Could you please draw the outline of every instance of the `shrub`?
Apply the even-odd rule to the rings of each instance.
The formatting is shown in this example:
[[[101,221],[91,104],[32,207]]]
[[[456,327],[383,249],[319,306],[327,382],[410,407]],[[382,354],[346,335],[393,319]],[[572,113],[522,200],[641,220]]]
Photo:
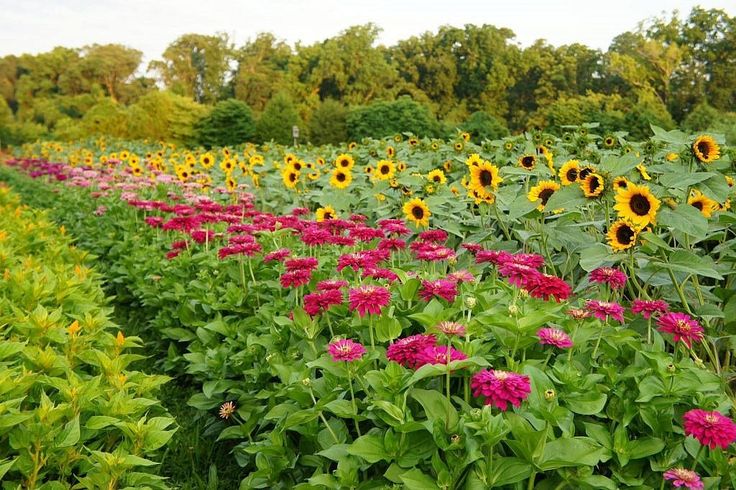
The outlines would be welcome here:
[[[341,143],[348,139],[347,126],[347,111],[341,103],[332,99],[327,99],[322,101],[312,114],[308,124],[309,134],[309,140],[316,145]]]
[[[283,93],[279,93],[269,100],[264,109],[264,111],[257,123],[257,136],[258,140],[263,142],[272,141],[283,144],[288,144],[292,142],[292,127],[299,124],[299,117],[293,102],[289,96]]]
[[[236,99],[230,99],[217,103],[210,113],[196,124],[196,132],[198,143],[207,148],[215,146],[234,146],[252,140],[255,135],[256,128],[251,109],[243,102]]]
[[[509,132],[504,121],[483,111],[476,111],[468,117],[466,121],[459,126],[461,130],[470,134],[473,142],[479,143],[486,139],[491,140],[498,139],[508,135]]]
[[[356,140],[366,137],[380,138],[405,132],[409,132],[421,137],[438,135],[439,125],[429,109],[408,97],[404,96],[394,101],[388,102],[376,102],[367,106],[355,108],[347,117],[348,133],[351,139]]]

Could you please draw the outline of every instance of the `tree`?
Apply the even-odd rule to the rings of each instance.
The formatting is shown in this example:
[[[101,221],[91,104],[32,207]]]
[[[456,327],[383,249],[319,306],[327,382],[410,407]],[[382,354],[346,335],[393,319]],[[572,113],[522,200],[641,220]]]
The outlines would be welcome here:
[[[325,144],[334,144],[345,142],[348,136],[347,127],[347,110],[342,104],[333,99],[327,99],[322,102],[312,114],[308,124],[309,134],[309,140],[314,144],[320,145]]]
[[[196,126],[196,132],[198,143],[207,148],[215,146],[235,146],[252,140],[255,135],[256,129],[251,109],[243,102],[235,99],[229,99],[217,103],[210,113],[199,121]]]
[[[410,132],[419,136],[436,136],[440,130],[437,122],[428,108],[407,97],[401,97],[395,101],[387,102],[376,102],[370,105],[356,108],[348,115],[347,122],[350,139],[360,139],[364,137],[370,137],[379,138],[393,135],[404,132]]]
[[[195,102],[189,97],[181,96],[168,91],[152,91],[138,99],[135,104],[128,107],[128,132],[132,138],[168,141],[188,145],[193,145],[197,143],[195,132],[195,124],[207,114],[207,108]]]
[[[278,41],[271,33],[262,33],[257,36],[255,40],[249,42],[236,52],[238,66],[232,81],[234,94],[236,98],[243,101],[256,111],[262,111],[267,103],[275,93],[285,88],[289,64],[292,54],[291,48],[282,41]]]
[[[504,121],[483,111],[476,111],[463,123],[458,127],[463,131],[468,132],[475,143],[481,143],[484,139],[492,140],[501,138],[508,135],[509,132]]]
[[[166,48],[163,54],[163,60],[152,61],[149,65],[149,69],[158,73],[165,86],[177,94],[189,96],[199,103],[213,103],[217,101],[225,90],[226,79],[232,59],[232,47],[227,34],[222,33],[213,36],[194,34],[186,34],[180,37]]]
[[[89,80],[100,83],[105,89],[108,96],[114,100],[118,99],[120,88],[133,74],[140,64],[143,52],[117,44],[99,45],[95,44],[82,49],[83,58],[81,71]]]
[[[288,95],[282,92],[275,95],[267,104],[264,111],[257,123],[257,140],[264,142],[273,140],[278,143],[284,144],[288,144],[292,142],[292,127],[299,124],[299,117],[292,100]]]

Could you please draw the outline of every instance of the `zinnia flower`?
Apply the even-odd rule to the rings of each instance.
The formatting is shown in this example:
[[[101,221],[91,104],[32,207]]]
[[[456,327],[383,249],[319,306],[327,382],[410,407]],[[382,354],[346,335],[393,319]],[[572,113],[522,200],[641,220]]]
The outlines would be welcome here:
[[[595,300],[591,300],[587,302],[586,307],[595,317],[605,322],[610,317],[622,323],[624,322],[624,309],[620,304],[612,302],[606,302]]]
[[[236,404],[232,401],[227,401],[220,406],[219,412],[219,416],[223,419],[228,419],[236,410]]]
[[[465,334],[466,330],[465,326],[457,322],[445,321],[441,321],[435,328],[442,333],[448,336],[461,336]]]
[[[632,313],[637,314],[641,314],[646,320],[657,314],[666,313],[670,307],[664,300],[644,300],[636,299],[632,302],[631,309]]]
[[[729,418],[716,411],[707,411],[700,409],[694,409],[685,413],[683,417],[683,423],[685,434],[692,436],[698,440],[701,444],[707,446],[712,450],[719,447],[725,450],[736,438],[736,424]]]
[[[341,304],[343,301],[343,293],[338,289],[331,289],[309,294],[304,296],[304,309],[309,315],[314,316],[328,310],[331,306]]]
[[[384,287],[372,285],[367,285],[350,289],[349,294],[349,307],[351,311],[358,311],[359,316],[364,316],[367,314],[380,314],[383,307],[389,304],[391,297],[390,291]]]
[[[418,353],[426,347],[432,347],[436,345],[436,337],[433,335],[418,334],[400,339],[388,347],[386,354],[388,360],[396,362],[404,367],[413,368],[418,368]]]
[[[506,412],[509,403],[515,407],[519,407],[522,401],[526,399],[531,391],[530,380],[528,376],[512,372],[497,370],[485,370],[475,374],[471,381],[471,387],[473,390],[473,396],[477,397],[484,396],[486,405],[492,405]]]
[[[525,285],[525,289],[529,292],[530,296],[547,300],[552,297],[558,302],[565,300],[572,294],[572,288],[564,280],[556,276],[552,275],[538,273],[529,276],[527,283]]]
[[[419,292],[420,297],[425,301],[430,301],[434,295],[441,298],[451,303],[453,302],[458,293],[456,282],[445,279],[441,279],[434,281],[422,280],[422,286]]]
[[[698,322],[687,314],[681,313],[670,312],[664,314],[657,319],[657,323],[660,332],[669,333],[673,334],[673,339],[676,343],[681,340],[687,347],[691,347],[693,340],[698,341],[702,339],[704,331]]]
[[[537,333],[537,335],[540,340],[540,344],[545,345],[552,345],[559,348],[564,349],[572,347],[573,343],[567,333],[560,329],[548,327],[540,329]]]
[[[671,480],[674,487],[683,487],[692,490],[702,490],[704,487],[699,475],[693,471],[682,468],[674,468],[665,472],[663,475],[664,480]]]
[[[334,362],[343,361],[350,362],[358,360],[366,353],[365,347],[359,343],[357,343],[350,339],[343,339],[334,341],[329,344],[328,350]]]
[[[417,351],[415,367],[418,368],[427,364],[448,364],[448,350],[446,346],[434,345],[436,346],[426,346],[418,352]],[[464,353],[453,348],[450,348],[450,361],[463,360],[468,358]]]
[[[627,278],[625,273],[615,268],[609,267],[600,267],[590,272],[590,281],[594,283],[607,284],[612,289],[622,289],[625,285]]]

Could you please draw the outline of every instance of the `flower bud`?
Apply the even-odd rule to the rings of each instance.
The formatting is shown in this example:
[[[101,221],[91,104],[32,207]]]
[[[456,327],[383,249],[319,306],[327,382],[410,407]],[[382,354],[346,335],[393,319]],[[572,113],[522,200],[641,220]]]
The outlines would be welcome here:
[[[466,296],[464,299],[464,304],[467,309],[471,309],[475,307],[477,303],[477,301],[476,297],[472,296]]]
[[[556,393],[554,389],[548,389],[544,392],[544,396],[545,400],[550,401],[551,401],[556,397]]]

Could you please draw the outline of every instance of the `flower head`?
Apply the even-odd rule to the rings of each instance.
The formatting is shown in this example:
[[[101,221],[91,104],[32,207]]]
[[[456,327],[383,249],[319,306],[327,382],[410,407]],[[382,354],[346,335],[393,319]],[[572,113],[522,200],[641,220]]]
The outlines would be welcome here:
[[[463,336],[466,332],[466,327],[458,322],[443,321],[436,325],[435,329],[444,334],[448,336]]]
[[[622,289],[625,285],[627,278],[626,274],[618,269],[610,267],[600,267],[590,272],[589,278],[592,283],[607,284],[612,289]]]
[[[635,314],[641,314],[646,319],[650,319],[653,315],[665,313],[669,310],[669,305],[663,300],[645,300],[635,299],[631,305],[631,311]]]
[[[436,345],[436,337],[433,335],[419,334],[399,339],[388,347],[386,354],[388,360],[396,362],[404,367],[413,368],[417,368],[419,363],[418,354],[426,347],[432,347]]]
[[[624,309],[620,304],[613,302],[607,302],[595,300],[591,300],[586,303],[586,308],[597,318],[605,322],[610,317],[622,323],[624,322]]]
[[[341,304],[343,301],[343,293],[338,289],[328,289],[330,290],[321,291],[305,295],[304,298],[304,309],[309,315],[314,316],[328,310],[331,306]]]
[[[448,349],[444,346],[435,345],[433,346],[426,346],[417,352],[416,357],[416,362],[415,367],[418,368],[427,364],[448,364]],[[450,348],[449,357],[449,361],[463,360],[468,358],[464,353],[453,348]]]
[[[223,419],[228,419],[236,410],[236,404],[232,401],[228,401],[223,403],[220,407],[219,412],[219,416]]]
[[[509,403],[515,407],[519,407],[522,401],[526,399],[531,391],[530,380],[528,376],[506,371],[496,370],[485,370],[475,374],[471,381],[471,387],[475,397],[485,396],[485,405],[492,405],[506,412]]]
[[[440,279],[433,281],[423,280],[419,294],[422,299],[426,301],[430,301],[435,296],[442,298],[451,303],[453,302],[458,293],[456,282],[446,279]]]
[[[334,362],[343,361],[350,362],[358,360],[367,352],[363,344],[357,343],[350,339],[341,339],[331,342],[328,346],[328,350]]]
[[[389,304],[391,297],[390,291],[384,287],[372,285],[365,285],[359,287],[350,289],[349,294],[349,307],[351,311],[357,311],[361,317],[367,314],[380,314],[382,309]]]
[[[673,339],[676,343],[681,340],[687,347],[691,347],[693,340],[698,341],[703,338],[704,330],[697,321],[685,313],[668,312],[662,315],[657,320],[657,324],[660,332],[669,333],[673,334]]]
[[[674,487],[683,487],[690,490],[702,490],[704,487],[699,475],[693,471],[682,468],[674,468],[665,472],[663,475],[664,480],[671,480]]]
[[[685,413],[683,417],[683,423],[685,434],[692,436],[698,440],[701,444],[707,446],[711,449],[718,447],[725,449],[736,439],[736,424],[729,418],[716,411],[707,411],[700,409],[694,409]]]
[[[552,345],[559,348],[564,349],[572,347],[573,343],[568,334],[561,329],[548,327],[540,329],[537,333],[541,345]]]
[[[562,279],[553,275],[539,273],[530,277],[530,279],[524,287],[532,297],[548,300],[552,297],[558,302],[565,300],[572,294],[572,287]]]

